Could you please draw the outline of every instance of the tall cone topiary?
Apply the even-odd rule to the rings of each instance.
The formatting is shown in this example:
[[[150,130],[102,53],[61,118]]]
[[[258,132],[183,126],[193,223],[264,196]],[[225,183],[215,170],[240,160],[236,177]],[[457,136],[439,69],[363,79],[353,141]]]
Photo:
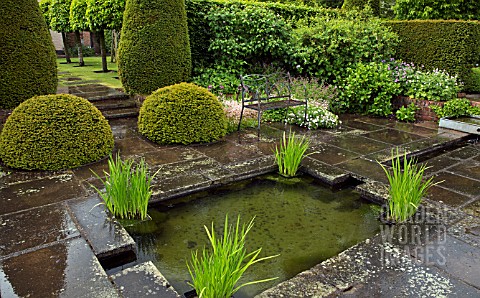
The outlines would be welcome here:
[[[57,84],[57,74],[55,49],[44,18],[40,10],[37,0],[0,0],[0,108],[12,109],[24,101],[36,95],[42,95],[56,92]]]
[[[124,16],[118,53],[118,71],[123,85],[126,91],[131,94],[149,94],[159,88],[186,81],[189,79],[191,71],[191,56],[187,26],[187,21],[184,0],[127,0]]]

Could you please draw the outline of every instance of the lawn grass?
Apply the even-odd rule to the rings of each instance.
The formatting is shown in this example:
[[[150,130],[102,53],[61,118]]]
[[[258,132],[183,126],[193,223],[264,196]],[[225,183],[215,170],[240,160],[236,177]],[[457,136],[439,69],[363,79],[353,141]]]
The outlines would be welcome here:
[[[110,57],[107,57],[108,69],[114,72],[102,73],[93,72],[102,70],[101,57],[84,57],[85,67],[78,67],[78,58],[72,58],[72,64],[65,64],[65,58],[57,58],[58,74],[59,80],[58,87],[64,87],[70,85],[73,83],[77,84],[88,83],[99,83],[114,88],[123,88],[120,80],[113,77],[118,77],[117,68],[116,63],[110,63]],[[69,81],[66,79],[72,77],[81,78],[81,81]]]

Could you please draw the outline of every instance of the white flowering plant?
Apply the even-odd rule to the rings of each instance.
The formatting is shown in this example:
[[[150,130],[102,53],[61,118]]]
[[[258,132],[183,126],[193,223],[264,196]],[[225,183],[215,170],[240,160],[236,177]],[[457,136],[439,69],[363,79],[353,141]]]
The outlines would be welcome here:
[[[303,107],[297,107],[290,109],[286,117],[286,122],[290,124],[295,124],[308,129],[311,130],[322,128],[334,128],[338,126],[341,122],[339,121],[338,116],[327,110],[326,108],[319,106],[310,105],[307,109],[307,116],[305,120],[305,111]]]

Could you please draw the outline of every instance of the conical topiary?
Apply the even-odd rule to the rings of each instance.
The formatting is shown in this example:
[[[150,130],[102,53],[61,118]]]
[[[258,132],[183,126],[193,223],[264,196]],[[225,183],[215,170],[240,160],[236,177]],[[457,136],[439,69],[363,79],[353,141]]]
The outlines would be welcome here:
[[[0,96],[0,108],[11,109],[35,95],[42,95],[56,92],[57,84],[57,74],[55,49],[43,15],[36,0],[0,0],[0,7]]]
[[[127,0],[118,52],[118,63],[119,75],[127,93],[148,94],[159,88],[186,81],[189,79],[191,71],[191,56],[187,26],[187,21],[184,0]]]

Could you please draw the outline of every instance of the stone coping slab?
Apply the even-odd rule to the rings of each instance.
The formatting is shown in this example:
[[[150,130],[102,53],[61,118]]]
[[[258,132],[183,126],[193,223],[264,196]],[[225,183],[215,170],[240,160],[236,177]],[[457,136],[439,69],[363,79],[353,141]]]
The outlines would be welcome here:
[[[148,261],[123,270],[110,276],[117,288],[124,298],[133,298],[151,296],[165,298],[179,298],[180,296],[151,261]]]
[[[111,268],[136,260],[136,253],[135,242],[121,225],[115,220],[110,217],[105,210],[105,208],[97,194],[85,198],[69,201],[68,205],[73,215],[74,219],[78,225],[81,233],[92,247],[93,251],[104,267]]]

